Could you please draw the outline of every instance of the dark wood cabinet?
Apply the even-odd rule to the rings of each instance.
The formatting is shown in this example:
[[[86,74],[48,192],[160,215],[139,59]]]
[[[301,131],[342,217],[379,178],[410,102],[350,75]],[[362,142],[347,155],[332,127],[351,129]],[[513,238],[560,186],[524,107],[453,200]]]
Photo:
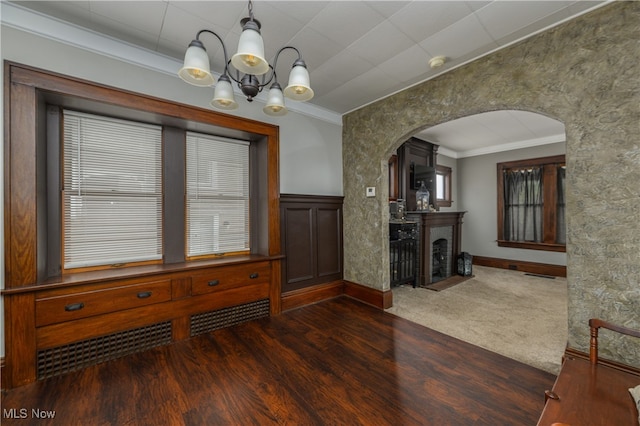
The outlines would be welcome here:
[[[418,251],[419,241],[418,222],[400,222],[394,221],[389,223],[390,236],[389,234],[390,258],[390,271],[391,287],[407,283],[416,288],[419,270],[419,264]]]
[[[325,196],[282,194],[280,199],[281,219],[281,231],[282,251],[285,257],[282,263],[282,293],[290,292],[318,284],[330,282],[342,279],[343,254],[342,247],[342,213],[343,197],[337,196]]]
[[[167,265],[142,266],[116,270],[90,271],[59,277],[54,280],[14,289],[4,290],[3,294],[12,307],[19,300],[22,312],[32,319],[11,329],[21,331],[20,336],[13,336],[12,342],[21,344],[24,350],[19,359],[11,358],[10,371],[18,370],[21,380],[7,383],[12,387],[77,370],[109,360],[188,338],[203,333],[253,319],[269,316],[274,306],[278,305],[273,288],[279,289],[280,257],[250,255],[228,259],[205,260]]]
[[[419,188],[418,181],[424,180],[427,187],[431,195],[431,204],[436,205],[435,200],[436,189],[435,184],[436,180],[435,171],[438,145],[415,138],[410,138],[397,150],[397,168],[399,188],[399,198],[406,200],[406,210],[411,211],[416,210],[416,192]]]

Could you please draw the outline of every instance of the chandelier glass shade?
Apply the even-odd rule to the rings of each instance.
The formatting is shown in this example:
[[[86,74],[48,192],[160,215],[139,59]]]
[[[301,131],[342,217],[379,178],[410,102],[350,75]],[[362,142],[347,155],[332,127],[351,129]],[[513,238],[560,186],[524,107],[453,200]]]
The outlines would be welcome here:
[[[228,110],[233,110],[238,108],[238,104],[235,100],[233,93],[233,88],[231,84],[231,81],[227,75],[223,74],[219,78],[214,91],[214,97],[211,102],[211,106],[219,109]]]
[[[267,102],[263,110],[265,114],[273,116],[281,116],[286,114],[287,110],[284,103],[284,98],[283,93],[281,87],[278,83],[274,83],[270,88],[268,95]]]
[[[238,104],[235,100],[232,80],[236,83],[249,103],[272,81],[267,98],[267,102],[263,110],[266,115],[281,116],[288,112],[284,102],[285,97],[297,101],[307,101],[313,98],[314,93],[310,86],[310,77],[305,63],[298,49],[292,46],[286,46],[279,49],[271,66],[264,57],[264,43],[260,33],[261,24],[253,17],[252,2],[249,1],[249,17],[241,20],[243,31],[239,40],[237,51],[229,61],[225,44],[220,36],[211,30],[205,29],[199,31],[185,53],[183,66],[177,74],[186,82],[196,86],[207,87],[215,86],[214,95],[210,105],[218,109],[231,110],[238,108]],[[216,37],[222,44],[225,62],[225,67],[217,81],[211,71],[209,57],[200,37],[203,33],[208,33]],[[289,76],[288,84],[283,91],[277,79],[276,67],[279,56],[284,50],[294,50],[297,54],[297,58],[293,63]]]

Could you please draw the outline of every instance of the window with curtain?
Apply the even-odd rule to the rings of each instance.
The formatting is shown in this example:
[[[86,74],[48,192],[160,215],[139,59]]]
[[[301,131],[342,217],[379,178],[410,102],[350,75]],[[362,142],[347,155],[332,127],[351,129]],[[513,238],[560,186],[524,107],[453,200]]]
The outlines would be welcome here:
[[[504,187],[504,240],[513,241],[542,242],[542,216],[543,202],[542,193],[543,187],[541,167],[526,169],[508,169],[503,171]]]
[[[186,201],[186,235],[187,241],[186,256],[190,259],[215,255],[235,254],[249,251],[249,142],[223,138],[187,131],[186,140],[186,162],[187,178]]]
[[[556,242],[559,244],[566,244],[566,233],[565,210],[565,189],[566,165],[560,165],[557,169],[557,194],[556,217],[557,222],[556,233]]]
[[[65,270],[158,261],[162,260],[162,132],[161,127],[147,124],[65,110],[63,114],[63,175],[63,266]]]
[[[503,163],[498,163],[498,246],[555,251],[565,251],[565,178],[566,172],[564,155]]]

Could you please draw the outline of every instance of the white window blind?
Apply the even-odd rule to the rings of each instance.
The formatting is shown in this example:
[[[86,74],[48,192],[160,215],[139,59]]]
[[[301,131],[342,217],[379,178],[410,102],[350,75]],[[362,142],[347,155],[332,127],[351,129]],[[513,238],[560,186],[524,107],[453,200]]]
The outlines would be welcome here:
[[[187,166],[187,199],[186,203],[187,257],[193,257],[244,251],[249,250],[249,142],[233,140],[197,133],[187,132],[186,140],[187,148],[186,162]]]
[[[64,110],[64,269],[155,260],[162,258],[162,129],[157,126]]]

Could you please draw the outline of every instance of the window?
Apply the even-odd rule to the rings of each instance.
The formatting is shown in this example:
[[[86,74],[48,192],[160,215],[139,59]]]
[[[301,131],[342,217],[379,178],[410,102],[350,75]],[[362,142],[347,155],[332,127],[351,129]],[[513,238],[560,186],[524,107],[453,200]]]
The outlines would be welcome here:
[[[65,270],[108,265],[115,265],[162,260],[162,162],[161,158],[162,138],[161,127],[65,110],[63,114],[64,120],[63,145],[64,159],[63,216],[63,266]]]
[[[249,142],[226,139],[197,133],[187,132],[186,140],[187,148],[186,160],[187,166],[187,203],[186,207],[187,249],[186,254],[187,258],[243,252],[249,252]]]
[[[250,187],[250,253],[235,257],[197,261],[199,265],[222,265],[239,261],[251,261],[281,255],[278,175],[279,169],[278,126],[138,94],[8,63],[11,95],[6,99],[11,110],[19,112],[19,120],[13,120],[5,135],[8,155],[5,160],[8,169],[5,213],[8,221],[16,226],[6,228],[7,252],[17,254],[7,266],[10,285],[16,287],[35,282],[74,282],[76,273],[108,268],[108,275],[114,278],[189,268],[186,264],[186,131],[195,131],[249,142]],[[65,111],[81,111],[87,115],[117,118],[126,123],[151,125],[161,129],[161,138],[152,145],[159,150],[155,167],[159,167],[157,199],[163,203],[145,219],[145,225],[161,216],[161,238],[149,259],[123,264],[119,258],[107,258],[115,252],[91,256],[99,260],[92,266],[70,268],[65,257],[65,245],[71,241],[68,235],[69,227],[65,225],[65,190],[72,188],[66,184],[64,119]],[[135,164],[151,166],[151,162],[139,161]],[[122,149],[129,149],[125,143]]]
[[[452,203],[451,192],[451,181],[452,169],[446,166],[436,165],[436,202],[439,207],[450,207]]]
[[[64,179],[63,262],[65,271],[91,269],[161,261],[163,256],[163,231],[162,127],[148,124],[65,110],[63,115],[64,123]],[[215,255],[248,253],[250,248],[249,237],[249,142],[213,136],[206,134],[181,131],[186,145],[184,159],[166,158],[171,167],[182,169],[186,179],[186,204],[180,217],[171,216],[171,228],[181,220],[184,224],[186,247],[182,254],[172,253],[171,258],[193,259]],[[176,186],[171,181],[165,184]]]
[[[565,178],[566,172],[564,155],[503,163],[498,163],[498,246],[555,251],[565,251]]]

